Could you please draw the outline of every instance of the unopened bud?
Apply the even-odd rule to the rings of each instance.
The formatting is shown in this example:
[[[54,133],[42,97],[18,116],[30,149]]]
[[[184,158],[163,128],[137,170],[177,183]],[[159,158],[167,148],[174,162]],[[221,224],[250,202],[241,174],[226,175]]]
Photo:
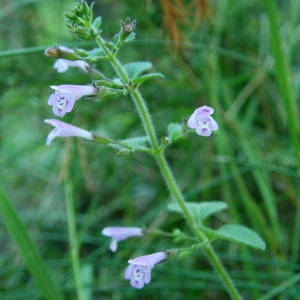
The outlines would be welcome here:
[[[78,58],[78,57],[73,50],[67,47],[63,46],[59,46],[57,47],[47,48],[44,53],[45,53],[46,56],[53,58],[62,58],[70,60],[77,60]]]
[[[136,20],[134,20],[131,22],[129,17],[127,17],[125,21],[121,21],[121,23],[122,31],[128,35],[134,31],[136,26]]]

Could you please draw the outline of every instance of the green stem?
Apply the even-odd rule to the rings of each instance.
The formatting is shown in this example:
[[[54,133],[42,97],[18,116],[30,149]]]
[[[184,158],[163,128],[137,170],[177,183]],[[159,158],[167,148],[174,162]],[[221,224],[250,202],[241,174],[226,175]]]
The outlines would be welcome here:
[[[205,234],[198,229],[194,220],[188,209],[183,196],[179,188],[162,150],[159,146],[150,114],[148,110],[145,102],[141,94],[137,88],[131,93],[131,97],[136,107],[142,121],[145,130],[150,140],[155,158],[158,165],[171,194],[180,207],[187,222],[198,239],[203,245],[203,250],[218,274],[232,299],[242,299],[239,293],[229,275],[211,245],[207,242],[208,240]],[[127,86],[130,82],[130,80],[124,69],[118,59],[110,53],[109,49],[106,47],[105,42],[99,35],[96,39],[98,44],[104,51],[109,58],[112,65],[116,72]]]
[[[71,252],[71,258],[73,270],[74,278],[77,294],[79,300],[83,300],[83,292],[81,276],[79,256],[79,247],[77,235],[76,231],[75,210],[74,203],[74,199],[71,181],[66,177],[65,184],[65,194],[67,213],[68,227],[69,237]]]
[[[161,152],[156,155],[156,159],[171,194],[181,208],[187,222],[198,239],[203,245],[203,249],[209,260],[217,272],[224,285],[227,289],[228,293],[231,295],[232,299],[242,299],[239,293],[229,275],[224,267],[221,262],[218,256],[215,252],[210,243],[207,243],[208,239],[204,233],[199,230],[196,224],[187,207],[183,196],[179,188],[171,170],[167,162],[165,157],[162,152]]]

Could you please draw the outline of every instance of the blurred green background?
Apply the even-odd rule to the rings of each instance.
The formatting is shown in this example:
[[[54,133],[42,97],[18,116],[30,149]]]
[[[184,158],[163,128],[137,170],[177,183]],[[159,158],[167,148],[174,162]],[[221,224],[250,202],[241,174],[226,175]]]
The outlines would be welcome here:
[[[274,62],[270,47],[270,34],[267,13],[262,1],[226,0],[222,1],[186,0],[171,1],[131,0],[125,1],[95,0],[94,12],[103,17],[103,36],[110,39],[119,29],[120,21],[128,16],[137,20],[136,41],[124,47],[118,56],[123,63],[139,60],[150,60],[156,71],[163,73],[167,78],[146,83],[141,90],[148,104],[159,137],[166,135],[167,124],[171,122],[184,122],[195,108],[205,104],[214,107],[220,130],[208,139],[192,135],[167,149],[167,156],[178,182],[188,201],[222,200],[228,203],[230,209],[209,220],[211,227],[218,227],[222,222],[244,224],[259,233],[267,243],[267,251],[259,251],[222,241],[213,243],[245,299],[257,299],[283,283],[278,299],[296,299],[300,297],[299,276],[300,272],[297,206],[299,202],[299,169],[284,103],[275,77]],[[0,0],[0,180],[48,267],[51,274],[68,299],[76,299],[70,261],[63,178],[66,171],[70,172],[75,197],[82,269],[85,286],[86,299],[155,299],[214,299],[228,299],[226,292],[201,251],[181,260],[171,260],[153,270],[152,282],[140,291],[132,289],[122,276],[129,258],[173,247],[183,247],[167,239],[130,240],[120,243],[118,252],[113,255],[108,251],[109,239],[101,236],[101,229],[107,226],[142,226],[170,231],[176,228],[189,232],[180,216],[165,210],[171,200],[154,161],[143,153],[118,158],[108,147],[71,139],[57,139],[48,147],[44,145],[51,128],[42,121],[47,118],[53,118],[51,107],[47,105],[51,85],[68,84],[89,84],[89,76],[73,69],[59,75],[53,68],[54,61],[43,54],[45,48],[60,45],[91,49],[95,44],[76,40],[65,28],[63,12],[72,8],[72,0]],[[79,100],[73,112],[67,115],[64,120],[80,127],[118,139],[143,135],[143,129],[130,99],[123,97],[96,102]],[[0,299],[39,299],[39,293],[8,234],[0,214]],[[289,65],[290,88],[298,104],[300,87],[299,56],[299,5],[297,1],[278,1],[280,35],[285,57]],[[96,67],[113,75],[106,62],[102,62]]]

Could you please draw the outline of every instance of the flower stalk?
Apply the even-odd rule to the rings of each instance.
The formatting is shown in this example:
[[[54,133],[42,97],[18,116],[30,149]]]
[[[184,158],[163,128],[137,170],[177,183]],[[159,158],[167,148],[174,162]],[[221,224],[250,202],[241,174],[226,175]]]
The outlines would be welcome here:
[[[180,207],[187,222],[197,238],[203,245],[203,250],[207,256],[211,264],[215,269],[231,297],[233,299],[242,299],[232,280],[211,245],[207,243],[208,239],[204,233],[200,231],[195,222],[187,207],[183,196],[180,190],[172,172],[165,158],[163,148],[160,147],[156,135],[152,120],[146,104],[138,88],[135,88],[130,94],[144,127],[144,129],[149,138],[155,159],[172,196]],[[105,42],[99,34],[95,38],[98,45],[104,52],[116,72],[125,85],[130,85],[130,80],[122,65],[115,55],[114,56],[107,47]]]

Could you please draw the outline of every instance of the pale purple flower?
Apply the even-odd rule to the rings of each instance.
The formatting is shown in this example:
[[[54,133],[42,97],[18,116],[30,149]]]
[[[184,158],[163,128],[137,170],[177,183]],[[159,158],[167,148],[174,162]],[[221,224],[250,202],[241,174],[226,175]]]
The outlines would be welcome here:
[[[216,121],[211,116],[214,112],[213,108],[207,106],[203,106],[198,108],[194,111],[190,117],[187,122],[188,127],[192,129],[195,129],[197,134],[203,136],[210,136],[212,132],[213,131],[218,130],[218,125]]]
[[[46,141],[46,145],[49,146],[53,139],[57,137],[70,137],[75,136],[83,138],[89,140],[93,140],[93,135],[92,133],[88,131],[72,125],[66,123],[55,119],[45,119],[44,122],[51,125],[55,127],[50,133],[48,136]]]
[[[143,231],[141,228],[135,227],[107,227],[102,230],[102,234],[104,235],[112,238],[111,240],[110,247],[109,247],[112,252],[116,252],[117,248],[117,244],[118,242],[126,239],[132,237],[139,237],[143,236]]]
[[[58,58],[60,59],[57,59],[53,66],[57,71],[58,73],[62,73],[68,70],[69,67],[77,67],[84,71],[86,73],[89,67],[89,64],[82,60],[75,60],[75,61],[62,58]]]
[[[50,86],[55,91],[50,96],[48,100],[48,104],[53,106],[53,113],[58,116],[62,117],[68,112],[72,111],[74,106],[75,102],[83,96],[91,95],[95,95],[97,93],[97,89],[93,86],[81,85],[61,85],[59,86]]]
[[[140,289],[144,287],[144,284],[146,284],[150,283],[151,279],[151,271],[157,263],[159,263],[164,260],[167,259],[168,255],[164,252],[157,252],[152,254],[139,257],[128,261],[129,265],[126,270],[124,275],[126,279],[130,280],[130,283],[132,287]]]

